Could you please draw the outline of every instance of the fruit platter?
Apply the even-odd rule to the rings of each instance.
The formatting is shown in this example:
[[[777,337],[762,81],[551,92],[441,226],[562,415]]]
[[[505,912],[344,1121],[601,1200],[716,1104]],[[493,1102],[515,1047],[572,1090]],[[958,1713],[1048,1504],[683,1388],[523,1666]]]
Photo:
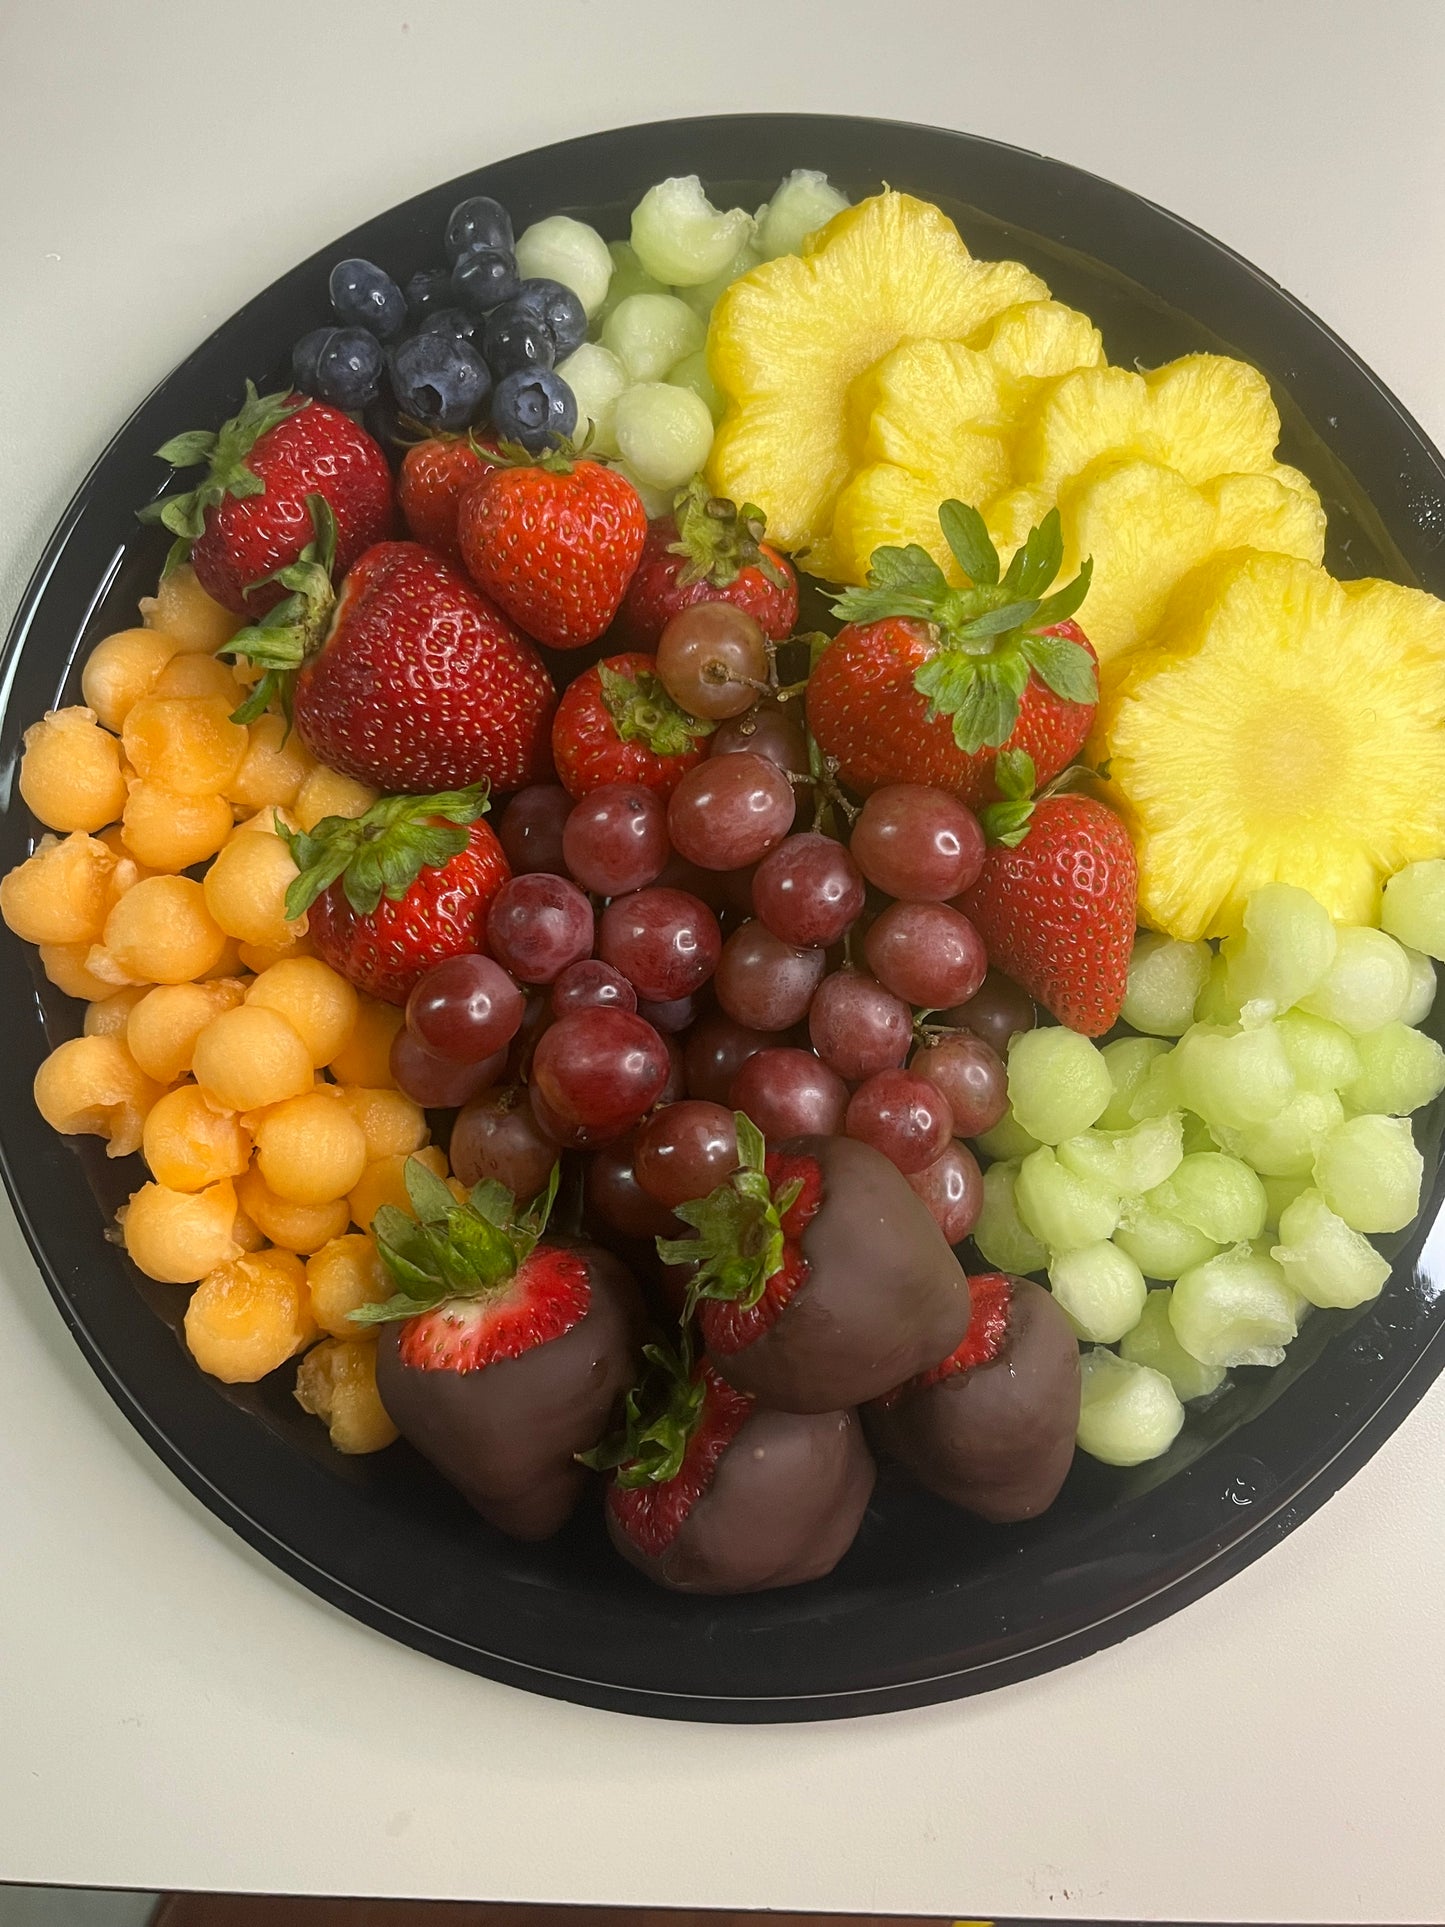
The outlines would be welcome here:
[[[1263,276],[1172,216],[1054,162],[955,134],[869,122],[769,115],[638,128],[541,150],[421,195],[305,262],[220,329],[137,411],[80,490],[28,592],[8,645],[0,904],[6,943],[4,1177],[50,1290],[103,1382],[181,1478],[279,1566],[354,1616],[440,1657],[533,1689],[640,1712],[725,1720],[836,1716],[958,1696],[1059,1665],[1173,1610],[1265,1550],[1363,1462],[1439,1371],[1445,1341],[1431,1261],[1445,1067],[1436,994],[1445,920],[1445,571],[1429,533],[1445,487],[1439,456],[1351,353]]]

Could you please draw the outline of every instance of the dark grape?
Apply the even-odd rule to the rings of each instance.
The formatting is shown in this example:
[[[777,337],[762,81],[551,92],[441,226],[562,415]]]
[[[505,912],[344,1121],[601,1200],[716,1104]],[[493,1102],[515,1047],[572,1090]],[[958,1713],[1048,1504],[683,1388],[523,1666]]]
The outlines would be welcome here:
[[[810,1040],[821,1059],[843,1078],[853,1083],[882,1070],[903,1065],[913,1035],[910,1007],[867,974],[846,969],[825,978],[815,994],[808,1013]]]
[[[758,754],[785,772],[805,778],[809,772],[808,752],[800,702],[784,705],[762,701],[739,717],[722,723],[710,740],[709,755],[715,757],[742,752]]]
[[[668,1002],[696,991],[714,974],[723,943],[716,918],[707,905],[688,892],[654,885],[613,900],[602,913],[599,934],[599,954],[630,980],[642,1001]]]
[[[1036,1022],[1035,1006],[1023,988],[999,971],[989,969],[979,989],[970,1000],[941,1013],[939,1022],[968,1029],[992,1047],[1000,1057],[1006,1057],[1009,1043],[1014,1035],[1033,1028]]]
[[[709,758],[684,774],[668,802],[668,831],[675,850],[705,869],[731,871],[757,862],[781,841],[792,826],[795,806],[791,783],[777,765],[752,752]]]
[[[876,1072],[855,1091],[847,1104],[846,1135],[871,1145],[907,1175],[922,1170],[941,1156],[951,1138],[952,1122],[948,1099],[925,1079],[901,1068]]]
[[[687,1036],[684,1047],[687,1087],[690,1096],[720,1103],[729,1103],[733,1081],[739,1069],[754,1053],[772,1047],[775,1041],[771,1036],[738,1024],[720,1012],[701,1019]]]
[[[809,832],[789,836],[760,862],[752,880],[751,900],[757,915],[777,937],[791,944],[825,947],[839,941],[863,911],[866,893],[862,875],[845,846],[825,835]]]
[[[669,619],[657,644],[656,673],[671,697],[686,713],[717,722],[736,717],[757,703],[758,685],[767,677],[768,661],[765,633],[755,619],[736,605],[722,600],[693,603]]]
[[[864,953],[870,968],[884,986],[909,1004],[926,1009],[941,1009],[963,1002],[977,991],[987,970],[984,944],[971,920],[948,904],[930,902],[890,904],[869,928],[864,940]]]
[[[390,1049],[390,1071],[398,1087],[415,1102],[426,1108],[447,1109],[465,1104],[472,1097],[496,1083],[506,1070],[507,1052],[502,1050],[476,1064],[463,1064],[428,1050],[404,1024],[396,1033]]]
[[[521,1027],[524,1005],[521,989],[496,961],[484,955],[470,954],[451,957],[429,970],[411,991],[406,1004],[406,1024],[427,1050],[470,1066],[506,1048]]]
[[[641,888],[657,880],[670,854],[664,801],[653,791],[640,785],[609,784],[590,792],[573,807],[564,827],[562,847],[567,869],[580,885],[604,897],[615,897]]]
[[[839,1076],[811,1052],[791,1047],[777,1047],[762,1050],[748,1057],[733,1079],[729,1100],[734,1109],[744,1111],[770,1141],[804,1134],[841,1135],[848,1101],[848,1088]]]
[[[515,876],[499,889],[488,910],[487,941],[492,954],[511,974],[527,984],[548,985],[570,964],[591,954],[594,938],[593,908],[584,893],[568,880],[551,874],[537,873]]]
[[[647,1001],[638,1004],[639,1014],[663,1034],[676,1035],[686,1031],[694,1021],[697,1014],[697,998],[691,994],[678,998],[662,1001]]]
[[[585,1008],[608,1008],[635,1011],[638,1006],[635,989],[620,972],[601,959],[587,958],[570,965],[556,978],[551,989],[551,1009],[553,1016],[560,1017]]]
[[[535,1104],[539,1098],[547,1111],[566,1126],[593,1129],[627,1128],[650,1108],[667,1084],[670,1068],[669,1052],[661,1035],[634,1013],[592,1008],[559,1019],[542,1034],[534,1052],[531,1069]]]
[[[867,798],[851,833],[850,848],[865,877],[879,888],[902,901],[944,901],[971,887],[982,867],[986,842],[977,818],[962,802],[944,790],[913,784],[895,784],[882,787]]]
[[[753,919],[734,931],[722,948],[714,981],[715,994],[724,1012],[736,1022],[757,1030],[772,1032],[784,1030],[802,1019],[824,974],[827,960],[822,949],[791,945],[778,938],[761,922]]]
[[[520,1200],[530,1199],[544,1188],[558,1153],[558,1146],[538,1127],[527,1091],[513,1084],[482,1093],[462,1106],[452,1127],[448,1158],[455,1175],[468,1187],[486,1179],[497,1181]]]
[[[936,1160],[921,1171],[906,1174],[909,1185],[928,1207],[948,1242],[955,1246],[971,1233],[981,1213],[984,1195],[982,1177],[977,1161],[967,1146],[953,1141]]]
[[[649,1244],[658,1237],[676,1238],[687,1235],[688,1228],[668,1209],[647,1194],[637,1182],[634,1165],[635,1136],[628,1134],[601,1148],[586,1159],[584,1175],[584,1197],[588,1214],[613,1233]]]
[[[961,1032],[922,1044],[914,1053],[908,1068],[935,1085],[949,1103],[955,1136],[974,1138],[992,1129],[1002,1118],[1008,1108],[1007,1075],[1004,1063],[990,1045],[971,1033]]]
[[[653,1198],[670,1209],[688,1201],[707,1196],[738,1167],[735,1125],[732,1111],[720,1104],[688,1099],[657,1110],[637,1131],[633,1164],[638,1184]]]
[[[536,784],[518,791],[502,813],[496,832],[514,875],[542,872],[563,875],[567,868],[563,850],[563,831],[574,801],[559,784]]]

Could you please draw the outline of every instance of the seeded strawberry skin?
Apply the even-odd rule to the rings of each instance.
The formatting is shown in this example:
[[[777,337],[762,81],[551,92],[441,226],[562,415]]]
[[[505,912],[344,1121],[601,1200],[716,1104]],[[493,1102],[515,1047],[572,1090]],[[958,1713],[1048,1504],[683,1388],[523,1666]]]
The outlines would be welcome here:
[[[516,1359],[572,1329],[586,1315],[592,1296],[586,1260],[577,1252],[540,1243],[523,1262],[510,1282],[493,1298],[455,1298],[430,1311],[405,1321],[398,1335],[398,1354],[403,1364],[421,1371],[473,1372],[503,1360]]]
[[[967,1279],[972,1310],[968,1332],[956,1350],[932,1369],[920,1375],[915,1383],[919,1389],[925,1389],[959,1374],[993,1362],[1002,1350],[1008,1336],[1013,1285],[1003,1273],[971,1274]]]
[[[569,794],[579,799],[598,788],[615,783],[640,784],[667,799],[687,771],[707,758],[709,741],[700,737],[688,751],[661,756],[644,741],[622,739],[604,699],[598,666],[594,664],[574,679],[562,693],[552,725],[551,750],[558,777]],[[605,658],[608,667],[633,679],[641,672],[655,673],[655,657],[641,651]]]
[[[457,562],[461,560],[457,523],[463,495],[496,465],[467,437],[444,439],[432,437],[411,447],[404,458],[397,483],[397,499],[408,531],[415,540]]]
[[[654,650],[668,621],[682,610],[701,602],[725,601],[749,613],[771,639],[781,641],[790,636],[798,618],[798,591],[791,565],[777,552],[764,544],[764,552],[783,579],[781,587],[753,563],[742,568],[730,582],[718,584],[706,575],[684,585],[679,579],[687,565],[687,558],[670,551],[670,545],[679,539],[675,517],[668,515],[650,523],[642,555],[628,588],[620,615],[621,626],[639,649]]]

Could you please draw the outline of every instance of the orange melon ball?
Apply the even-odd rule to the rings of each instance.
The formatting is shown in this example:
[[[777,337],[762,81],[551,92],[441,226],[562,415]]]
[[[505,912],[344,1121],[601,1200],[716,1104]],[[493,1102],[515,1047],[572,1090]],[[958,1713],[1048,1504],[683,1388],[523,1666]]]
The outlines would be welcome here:
[[[212,654],[235,634],[244,620],[210,597],[199,584],[192,566],[185,562],[164,575],[154,596],[141,599],[139,609],[148,630],[164,632],[176,649]]]
[[[160,1282],[186,1284],[195,1282],[240,1255],[233,1234],[237,1208],[235,1187],[227,1178],[196,1192],[182,1192],[152,1181],[134,1194],[123,1215],[122,1229],[126,1251],[142,1272]]]
[[[205,984],[162,985],[142,994],[132,1009],[126,1027],[126,1041],[132,1055],[148,1075],[168,1085],[190,1074],[196,1041],[209,1023],[220,1013],[241,1003],[244,989],[237,979],[221,979]]]
[[[231,709],[235,709],[243,697],[230,665],[216,657],[196,652],[185,652],[175,655],[164,668],[149,693],[155,697],[176,699],[210,697],[224,698]]]
[[[373,1088],[396,1088],[390,1068],[390,1052],[393,1041],[404,1020],[404,1010],[361,994],[355,1025],[346,1043],[330,1060],[329,1067],[338,1083]]]
[[[339,1451],[353,1456],[377,1451],[393,1443],[400,1434],[381,1401],[376,1384],[376,1347],[373,1343],[349,1339],[328,1338],[309,1351],[298,1369],[294,1396],[304,1409],[326,1423],[332,1445]]]
[[[210,913],[223,930],[245,944],[268,946],[284,944],[306,929],[305,917],[288,921],[285,908],[287,893],[299,873],[287,844],[278,835],[244,832],[233,834],[206,873],[203,890]]]
[[[277,1197],[266,1184],[257,1166],[253,1166],[238,1182],[237,1193],[242,1209],[263,1235],[274,1244],[298,1253],[310,1254],[345,1232],[350,1222],[349,1206],[344,1199],[318,1205],[303,1205]]]
[[[230,800],[242,808],[258,811],[268,806],[290,807],[316,763],[294,730],[288,731],[284,718],[268,712],[250,724],[247,751],[227,790]]]
[[[364,1305],[383,1302],[398,1289],[378,1252],[374,1240],[364,1233],[349,1233],[328,1242],[308,1259],[306,1269],[312,1312],[320,1329],[334,1337],[371,1341],[377,1328],[353,1324],[348,1314]]]
[[[360,817],[377,799],[378,792],[332,769],[318,765],[306,777],[295,797],[293,807],[299,826],[308,832],[327,816]]]
[[[421,1148],[427,1141],[428,1129],[423,1108],[397,1089],[343,1086],[340,1095],[361,1127],[366,1139],[368,1160],[373,1161],[387,1156],[410,1153]]]
[[[107,992],[103,997],[89,1003],[84,1020],[84,1034],[88,1036],[113,1036],[129,1043],[126,1034],[130,1013],[138,1002],[151,993],[145,985]]]
[[[118,859],[103,842],[82,833],[74,833],[62,839],[46,835],[32,854],[0,880],[0,916],[20,939],[36,944],[65,945],[95,942],[100,936],[113,901],[113,883]]]
[[[122,811],[122,833],[126,850],[152,871],[175,872],[188,869],[214,855],[230,836],[233,826],[230,807],[221,795],[187,796],[159,782],[137,779],[131,786]]]
[[[239,767],[249,742],[246,727],[231,720],[234,698],[220,695],[174,698],[147,695],[138,700],[126,714],[122,735],[125,754],[138,775],[189,795],[215,794],[224,791]]]
[[[138,628],[119,632],[103,638],[93,649],[83,668],[81,684],[84,701],[107,730],[120,731],[132,706],[151,691],[164,668],[176,652],[175,640],[153,629]]]
[[[48,828],[64,832],[97,832],[115,821],[124,806],[127,791],[121,768],[121,746],[116,737],[100,726],[92,709],[77,706],[50,712],[26,731],[19,775],[19,791],[30,810]]]
[[[217,1111],[195,1084],[185,1084],[160,1096],[147,1115],[142,1142],[143,1154],[154,1177],[161,1184],[178,1191],[195,1192],[222,1179],[238,1177],[248,1169],[251,1153],[251,1138],[234,1113]]]
[[[384,1205],[391,1204],[410,1215],[411,1207],[405,1183],[405,1169],[409,1154],[393,1154],[368,1163],[349,1197],[350,1221],[363,1230],[370,1230],[377,1211]],[[438,1147],[427,1146],[411,1155],[440,1178],[447,1175],[446,1159]]]
[[[114,992],[114,985],[93,973],[88,966],[93,946],[89,942],[70,945],[38,945],[38,955],[46,977],[66,996],[91,1003],[109,999]]]
[[[176,984],[202,977],[222,960],[226,935],[209,914],[201,884],[181,876],[153,876],[142,879],[118,899],[107,916],[102,936],[103,951],[127,981]],[[97,960],[92,956],[90,968],[96,969]]]
[[[196,1037],[191,1065],[196,1079],[220,1108],[244,1112],[283,1102],[311,1089],[315,1078],[309,1050],[292,1026],[276,1011],[245,1003],[216,1015]]]
[[[285,1201],[319,1206],[346,1196],[359,1181],[367,1163],[367,1144],[362,1128],[331,1087],[322,1086],[267,1109],[255,1126],[257,1164],[268,1187]]]
[[[310,1313],[303,1265],[295,1255],[285,1250],[265,1250],[235,1257],[206,1273],[192,1295],[183,1321],[187,1344],[200,1368],[227,1383],[254,1383],[284,1363],[313,1339],[316,1329]]]
[[[140,1146],[145,1118],[160,1094],[160,1087],[140,1070],[119,1036],[93,1034],[64,1041],[40,1064],[32,1088],[37,1109],[51,1128],[64,1135],[95,1135],[107,1140],[110,1157],[128,1156]]]
[[[248,1003],[279,1011],[302,1037],[317,1068],[327,1065],[344,1049],[356,1026],[360,999],[354,987],[317,957],[303,957],[281,960],[258,974],[245,995]]]

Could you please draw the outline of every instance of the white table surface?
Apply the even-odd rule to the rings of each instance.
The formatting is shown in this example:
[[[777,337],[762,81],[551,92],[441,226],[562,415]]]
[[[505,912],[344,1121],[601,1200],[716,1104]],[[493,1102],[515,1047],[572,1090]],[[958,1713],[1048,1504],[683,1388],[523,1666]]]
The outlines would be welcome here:
[[[560,1901],[1143,1918],[1390,1921],[1441,1916],[1445,1384],[1328,1506],[1247,1572],[1164,1624],[1066,1671],[968,1702],[853,1724],[714,1730],[615,1717],[526,1696],[430,1662],[356,1625],[283,1578],[204,1512],[127,1429],[68,1340],[6,1209],[0,1240],[0,1880]],[[1444,9],[1434,0],[1361,4],[889,1],[729,0],[712,8],[623,0],[249,0],[235,5],[13,0],[0,13],[0,597],[7,613],[74,483],[136,400],[240,301],[337,232],[438,179],[556,137],[663,115],[766,108],[853,111],[955,125],[1043,149],[1137,188],[1228,240],[1321,312],[1445,441]]]

